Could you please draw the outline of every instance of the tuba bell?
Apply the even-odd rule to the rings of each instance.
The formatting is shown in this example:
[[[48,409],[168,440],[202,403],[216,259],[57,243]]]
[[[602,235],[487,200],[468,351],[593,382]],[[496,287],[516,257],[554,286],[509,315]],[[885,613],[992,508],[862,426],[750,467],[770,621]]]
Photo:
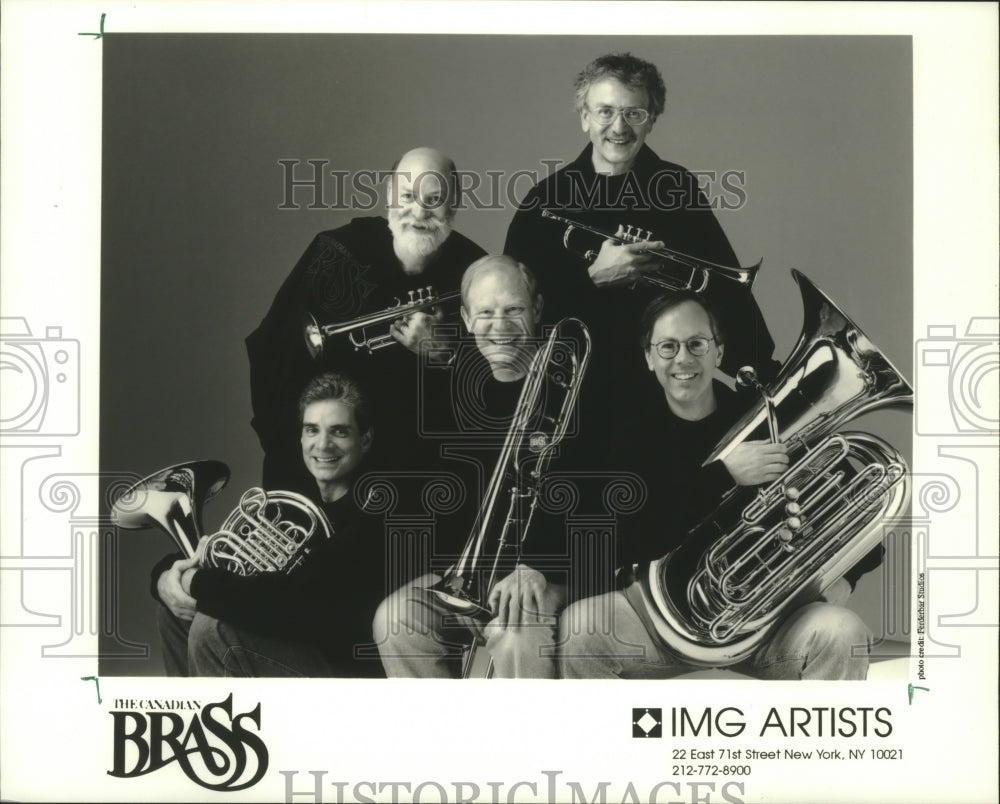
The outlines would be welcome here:
[[[843,423],[872,410],[888,407],[912,407],[913,391],[904,378],[849,317],[805,276],[793,270],[804,304],[804,323],[798,342],[770,388],[757,387],[762,399],[725,434],[705,464],[722,458],[744,441],[772,438],[788,445],[789,469],[769,486],[731,488],[713,513],[691,530],[679,548],[639,570],[638,591],[660,637],[670,648],[696,666],[720,667],[747,659],[788,612],[819,597],[820,592],[881,542],[883,520],[899,516],[909,503],[910,485],[906,461],[895,448],[871,433],[834,433]]]
[[[221,568],[240,575],[250,575],[262,572],[290,572],[301,564],[312,548],[311,539],[319,537],[332,538],[333,529],[326,515],[309,499],[296,493],[252,488],[245,492],[218,532],[209,537],[200,557],[203,566]],[[120,528],[141,529],[156,526],[168,533],[184,555],[189,558],[196,556],[202,534],[201,507],[227,484],[230,474],[225,464],[218,461],[197,461],[167,467],[135,483],[117,498],[111,509],[112,519]]]

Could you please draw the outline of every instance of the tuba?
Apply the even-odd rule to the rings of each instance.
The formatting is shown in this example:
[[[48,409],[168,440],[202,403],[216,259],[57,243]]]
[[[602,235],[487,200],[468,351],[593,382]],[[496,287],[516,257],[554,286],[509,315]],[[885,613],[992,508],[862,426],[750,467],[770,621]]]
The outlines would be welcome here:
[[[731,267],[704,260],[667,248],[658,248],[646,252],[661,258],[661,264],[656,270],[644,273],[642,278],[647,283],[672,292],[687,290],[702,293],[713,279],[724,279],[750,291],[759,271],[762,261],[750,267]],[[594,262],[602,241],[611,240],[619,244],[640,243],[651,239],[652,232],[629,226],[625,227],[625,233],[620,236],[610,234],[558,215],[543,209],[542,216],[567,226],[563,236],[563,245],[589,262]],[[586,234],[590,247],[580,251],[572,245],[570,241],[583,239],[574,233]]]
[[[292,492],[252,488],[245,492],[218,532],[208,538],[201,556],[202,566],[221,568],[240,575],[277,571],[289,572],[299,566],[311,549],[311,539],[318,537],[331,538],[333,530],[326,515],[308,498]],[[221,490],[229,480],[229,469],[220,461],[197,461],[172,466],[155,473],[132,485],[116,499],[111,511],[114,523],[125,529],[142,529],[156,525],[169,534],[184,555],[190,559],[198,554],[198,545],[202,535],[201,512],[203,504]]]
[[[486,489],[477,519],[460,557],[439,582],[423,591],[437,597],[450,610],[485,622],[493,617],[488,602],[504,558],[516,558],[527,535],[538,501],[539,488],[553,453],[564,437],[576,404],[591,352],[591,339],[586,325],[577,318],[563,318],[553,329],[543,347],[536,352],[529,369],[498,460]],[[467,677],[472,670],[475,647],[467,653],[463,675]]]
[[[430,286],[408,291],[409,301],[402,301],[396,297],[394,304],[383,310],[338,323],[320,325],[314,316],[307,314],[303,326],[303,332],[308,352],[315,361],[321,358],[328,338],[345,333],[356,351],[366,349],[369,354],[397,343],[388,331],[369,336],[366,328],[389,323],[412,313],[425,312],[439,305],[460,299],[460,290],[439,294]]]
[[[762,389],[748,372],[743,378],[756,386],[762,397],[726,434],[704,464],[722,458],[743,441],[771,438],[789,447],[789,469],[768,487],[731,489],[714,512],[691,530],[678,549],[640,569],[637,589],[659,635],[670,648],[696,666],[716,667],[734,664],[750,656],[789,611],[817,599],[821,591],[881,542],[883,520],[900,515],[909,503],[910,486],[906,461],[894,447],[871,434],[833,432],[849,420],[880,407],[912,407],[913,392],[908,383],[849,317],[805,276],[793,270],[804,304],[804,323],[798,342],[770,388]]]

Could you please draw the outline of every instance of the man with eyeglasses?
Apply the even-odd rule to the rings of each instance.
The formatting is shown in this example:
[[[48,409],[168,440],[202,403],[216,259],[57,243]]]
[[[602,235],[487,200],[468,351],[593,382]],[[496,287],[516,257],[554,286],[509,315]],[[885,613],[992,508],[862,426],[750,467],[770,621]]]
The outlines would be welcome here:
[[[687,291],[655,299],[643,313],[640,326],[642,351],[647,369],[654,374],[661,394],[648,404],[632,405],[616,422],[612,453],[617,466],[642,478],[646,486],[645,500],[630,514],[619,515],[616,523],[619,540],[619,591],[580,601],[565,609],[560,620],[560,671],[565,678],[666,678],[692,671],[690,663],[670,650],[658,635],[635,582],[635,567],[662,557],[679,545],[692,527],[717,508],[725,493],[734,486],[758,486],[778,479],[789,464],[786,446],[765,441],[740,443],[720,460],[701,465],[744,410],[744,400],[712,376],[724,358],[726,347],[717,319],[702,297]],[[879,563],[882,551],[876,550],[822,592],[821,599],[794,610],[752,656],[734,668],[743,673],[766,679],[864,679],[867,672],[871,633],[858,616],[843,606],[859,577]]]
[[[524,198],[510,225],[504,250],[534,270],[547,303],[546,322],[571,314],[585,319],[596,341],[591,382],[606,388],[610,384],[593,378],[613,379],[618,394],[643,393],[642,364],[631,348],[632,333],[626,322],[636,321],[644,306],[663,290],[643,282],[642,276],[662,263],[648,251],[663,247],[718,264],[734,267],[739,263],[695,176],[682,166],[660,159],[644,142],[665,107],[666,89],[656,66],[629,54],[601,56],[585,67],[576,80],[576,111],[590,142],[575,160],[538,183]],[[744,365],[753,365],[764,383],[773,377],[780,365],[772,359],[774,344],[754,297],[743,287],[728,279],[713,279],[705,292],[733,335],[720,369],[732,376]],[[651,241],[640,243],[604,241],[592,262],[562,246],[564,226],[540,216],[544,208],[613,236],[629,225],[652,233]]]
[[[387,216],[357,217],[339,228],[318,233],[283,283],[261,325],[245,340],[250,362],[253,424],[264,450],[263,487],[308,493],[313,483],[293,447],[298,425],[295,391],[323,370],[343,371],[358,379],[371,400],[380,439],[367,463],[373,469],[425,468],[432,459],[418,435],[419,376],[423,364],[446,352],[432,336],[432,326],[442,319],[442,310],[416,312],[366,331],[368,336],[389,334],[393,340],[373,353],[353,347],[347,333],[328,337],[319,360],[312,360],[304,342],[305,314],[312,314],[320,324],[346,322],[419,297],[429,285],[439,294],[457,290],[464,269],[486,252],[452,228],[459,195],[454,161],[436,149],[421,147],[406,152],[393,166],[387,185]]]

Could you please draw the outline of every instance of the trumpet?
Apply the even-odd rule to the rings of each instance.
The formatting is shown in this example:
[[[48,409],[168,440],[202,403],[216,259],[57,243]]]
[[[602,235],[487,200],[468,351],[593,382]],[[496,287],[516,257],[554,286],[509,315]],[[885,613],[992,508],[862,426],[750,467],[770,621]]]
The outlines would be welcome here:
[[[368,328],[394,321],[399,318],[413,313],[424,312],[434,307],[461,298],[460,290],[438,295],[432,286],[409,291],[409,298],[406,302],[396,298],[393,304],[384,310],[333,324],[320,325],[312,314],[307,314],[304,326],[304,335],[307,348],[311,357],[316,361],[322,356],[327,339],[343,333],[348,333],[348,337],[355,350],[366,349],[369,354],[398,342],[387,331],[371,336],[366,333]]]
[[[564,437],[578,398],[591,353],[591,339],[586,325],[577,318],[564,318],[553,329],[544,346],[535,354],[525,380],[506,438],[486,492],[474,527],[460,557],[439,582],[424,591],[435,596],[450,610],[486,622],[494,616],[488,607],[488,599],[497,581],[502,559],[519,555],[538,503],[539,488],[553,453]],[[469,677],[476,665],[476,643],[465,656],[463,677]],[[502,501],[505,494],[508,499],[505,507]]]
[[[763,260],[749,267],[731,267],[704,260],[667,248],[659,248],[646,251],[662,260],[662,264],[653,271],[643,273],[643,280],[650,284],[671,291],[689,290],[698,293],[703,292],[715,278],[733,282],[749,291],[752,287]],[[617,244],[642,243],[651,239],[653,232],[626,225],[624,234],[619,236],[607,233],[553,213],[548,210],[542,210],[542,216],[567,226],[563,236],[563,245],[589,262],[595,261],[600,246],[579,251],[570,244],[574,232],[581,232],[601,240],[611,240]]]

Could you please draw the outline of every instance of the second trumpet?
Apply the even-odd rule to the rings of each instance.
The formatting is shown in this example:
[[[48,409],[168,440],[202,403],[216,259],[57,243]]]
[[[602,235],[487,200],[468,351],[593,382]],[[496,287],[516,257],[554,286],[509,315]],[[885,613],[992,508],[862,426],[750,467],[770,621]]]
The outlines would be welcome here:
[[[703,292],[713,280],[722,278],[750,291],[763,261],[748,267],[731,267],[707,261],[667,248],[648,249],[648,253],[661,259],[661,264],[654,270],[643,274],[643,281],[670,291],[690,290],[699,293]],[[567,226],[563,236],[563,244],[569,250],[579,254],[589,262],[594,262],[602,241],[611,240],[620,244],[649,241],[653,233],[628,225],[622,235],[612,235],[570,219],[555,214],[546,209],[541,211],[542,216]],[[590,243],[571,244],[571,241],[587,239]]]
[[[409,299],[405,301],[396,298],[394,304],[383,310],[340,322],[322,325],[311,315],[307,315],[304,325],[304,335],[307,348],[312,358],[318,360],[322,355],[328,338],[345,333],[356,350],[365,349],[370,353],[397,343],[389,331],[384,331],[380,325],[390,325],[394,321],[409,314],[427,311],[435,307],[459,299],[461,294],[458,290],[438,295],[431,285],[427,287],[409,291]],[[367,329],[379,327],[377,334],[369,336]]]

